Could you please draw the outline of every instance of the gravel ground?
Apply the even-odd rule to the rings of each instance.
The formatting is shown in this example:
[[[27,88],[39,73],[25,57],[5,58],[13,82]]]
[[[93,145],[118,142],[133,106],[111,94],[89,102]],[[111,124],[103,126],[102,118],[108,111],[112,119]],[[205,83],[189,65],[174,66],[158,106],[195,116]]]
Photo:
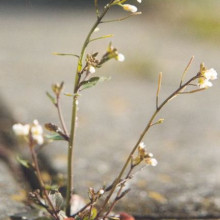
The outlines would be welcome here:
[[[157,73],[161,70],[164,74],[161,95],[161,100],[170,94],[178,85],[181,74],[191,55],[195,55],[196,59],[189,74],[197,73],[200,61],[205,61],[209,67],[214,67],[218,72],[220,68],[218,47],[208,42],[200,41],[190,35],[190,31],[183,25],[189,37],[178,35],[178,29],[173,28],[162,22],[143,16],[116,25],[110,24],[101,29],[102,34],[115,33],[113,42],[126,56],[126,63],[111,62],[102,69],[105,73],[112,76],[112,80],[86,92],[80,97],[79,118],[75,167],[76,191],[85,195],[89,186],[99,187],[103,184],[113,180],[122,166],[127,154],[136,141],[155,108],[155,98]],[[148,150],[153,153],[159,162],[157,167],[148,167],[139,172],[130,184],[133,189],[117,208],[141,215],[153,214],[170,215],[199,215],[218,214],[220,210],[220,176],[219,169],[220,119],[219,115],[220,105],[219,97],[220,83],[216,80],[214,87],[202,93],[183,96],[175,99],[161,113],[159,117],[165,118],[164,124],[152,128],[145,140]],[[71,92],[75,62],[72,58],[51,56],[52,52],[78,53],[87,29],[92,23],[94,16],[86,11],[66,11],[62,10],[46,11],[38,11],[31,8],[16,10],[10,9],[0,11],[0,25],[1,29],[0,46],[0,92],[15,117],[21,122],[29,122],[36,118],[42,123],[49,122],[57,123],[56,112],[45,96],[45,91],[50,90],[51,83],[64,80],[66,92]],[[65,171],[66,163],[65,152],[67,147],[62,142],[44,149],[51,163],[58,171]],[[70,97],[63,97],[62,103],[65,119],[69,122],[71,101]],[[103,40],[95,49],[94,43],[89,49],[93,52],[105,49],[108,42]]]

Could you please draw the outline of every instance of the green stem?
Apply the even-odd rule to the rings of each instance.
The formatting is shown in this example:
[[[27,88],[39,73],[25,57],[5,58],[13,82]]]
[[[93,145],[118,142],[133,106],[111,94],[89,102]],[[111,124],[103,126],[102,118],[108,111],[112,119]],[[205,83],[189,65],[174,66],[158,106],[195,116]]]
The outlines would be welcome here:
[[[137,149],[139,145],[142,141],[144,137],[152,125],[152,123],[155,118],[160,111],[164,106],[169,101],[177,95],[178,95],[181,90],[183,89],[193,81],[198,78],[198,75],[197,75],[193,77],[184,84],[182,85],[176,90],[166,99],[158,106],[153,114],[144,130],[140,136],[136,144],[133,148],[128,157],[123,167],[115,181],[111,190],[109,194],[106,198],[103,204],[97,217],[98,217],[102,214],[106,207],[110,199],[116,188],[130,161],[133,155]]]
[[[110,3],[105,6],[104,10],[100,16],[97,19],[87,36],[82,47],[82,48],[78,62],[75,78],[74,88],[73,92],[74,92],[72,108],[72,117],[71,124],[70,137],[68,149],[68,168],[67,173],[68,177],[67,184],[66,207],[66,212],[67,216],[70,216],[71,212],[71,195],[73,192],[74,187],[73,182],[74,182],[73,173],[74,147],[75,138],[76,122],[77,113],[78,95],[77,93],[79,88],[80,78],[80,77],[82,73],[82,62],[84,57],[85,51],[90,41],[91,36],[95,29],[101,22],[103,18],[106,14],[107,12],[110,8],[113,1],[114,0],[111,0]]]

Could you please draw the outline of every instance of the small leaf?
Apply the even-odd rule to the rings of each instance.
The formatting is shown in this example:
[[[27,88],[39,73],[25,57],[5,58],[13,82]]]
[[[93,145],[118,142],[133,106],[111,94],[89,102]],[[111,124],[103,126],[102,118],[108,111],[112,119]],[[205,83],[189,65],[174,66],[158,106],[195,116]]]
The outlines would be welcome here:
[[[110,77],[93,77],[88,80],[84,81],[80,84],[80,90],[82,90],[90,88],[94,86],[99,82],[102,82],[106,80],[110,80]]]
[[[69,97],[73,97],[74,95],[70,93],[64,93],[64,95]]]
[[[57,191],[59,187],[56,185],[45,185],[45,189],[48,190],[53,191],[51,190]]]
[[[57,132],[59,129],[60,128],[56,125],[51,123],[47,123],[44,125],[45,127],[48,131]]]
[[[91,214],[91,218],[92,220],[96,218],[97,214],[98,213],[96,208],[92,208]]]
[[[75,54],[67,53],[59,53],[56,52],[52,53],[53,55],[64,56],[73,56],[79,58],[79,56]]]
[[[91,213],[87,212],[89,213],[87,215],[83,217],[83,220],[94,220],[96,218],[97,214],[98,213],[96,208],[92,208]]]
[[[46,92],[46,94],[54,105],[56,105],[56,99],[48,92]]]
[[[18,158],[16,158],[18,162],[19,163],[24,167],[29,168],[27,169],[32,168],[32,166],[28,161],[23,159],[19,156],[16,157]]]
[[[49,194],[49,197],[54,206],[56,210],[60,210],[62,205],[64,201],[64,200],[60,192],[57,191],[54,193]]]
[[[59,140],[66,140],[64,137],[56,133],[55,134],[51,134],[45,135],[45,138],[56,141]]]
[[[91,38],[90,42],[98,40],[103,39],[109,38],[115,36],[111,34],[108,35],[106,35],[92,39]]]
[[[65,96],[72,97],[77,97],[81,95],[77,93],[76,93],[64,93]]]

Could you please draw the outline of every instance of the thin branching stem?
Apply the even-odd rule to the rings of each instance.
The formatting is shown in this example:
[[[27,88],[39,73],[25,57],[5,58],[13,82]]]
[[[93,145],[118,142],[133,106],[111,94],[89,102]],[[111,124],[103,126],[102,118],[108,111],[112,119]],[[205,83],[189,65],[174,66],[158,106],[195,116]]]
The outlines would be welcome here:
[[[111,211],[112,211],[116,204],[119,200],[118,198],[119,198],[123,189],[125,185],[125,183],[129,178],[131,174],[131,173],[133,170],[135,166],[131,165],[131,166],[124,180],[125,181],[121,183],[120,188],[119,188],[114,200],[108,210],[105,214],[103,218],[104,219],[106,219]]]
[[[54,206],[49,197],[47,190],[45,189],[45,185],[41,176],[41,173],[39,167],[37,156],[35,151],[34,146],[32,143],[32,140],[30,140],[30,145],[29,147],[30,149],[33,162],[37,177],[39,181],[41,188],[42,191],[44,195],[47,202],[48,202],[49,206],[52,210],[53,211],[48,210],[49,213],[57,220],[59,220],[59,218],[56,211]]]
[[[139,12],[134,12],[136,13],[132,13],[127,16],[116,19],[108,20],[100,22],[103,23],[107,23],[118,22],[123,21],[133,16],[137,15],[141,15],[143,13]]]
[[[159,102],[159,95],[161,87],[162,77],[162,72],[160,72],[159,75],[158,82],[158,86],[156,96],[156,108],[158,108]]]
[[[112,196],[112,195],[116,188],[128,165],[129,164],[133,154],[134,154],[137,149],[139,145],[142,141],[145,135],[146,135],[152,124],[152,123],[157,115],[164,106],[173,98],[178,95],[179,92],[181,91],[188,85],[193,81],[199,77],[198,74],[197,75],[193,77],[184,84],[182,85],[176,90],[166,99],[160,104],[151,117],[147,125],[140,136],[136,144],[133,148],[128,157],[124,165],[115,181],[113,186],[111,190],[105,200],[102,206],[98,215],[98,217],[101,216],[101,215],[106,208],[107,205]]]
[[[199,89],[193,90],[186,92],[180,92],[177,94],[190,94],[203,91],[207,89],[208,88],[201,88]]]
[[[192,63],[194,59],[194,56],[192,56],[184,71],[181,78],[180,85],[181,86],[184,80],[186,74]]]
[[[65,135],[68,136],[68,132],[67,129],[63,116],[60,103],[60,96],[59,94],[56,98],[57,100],[56,101],[56,105],[58,113],[58,115],[60,122],[62,128]]]

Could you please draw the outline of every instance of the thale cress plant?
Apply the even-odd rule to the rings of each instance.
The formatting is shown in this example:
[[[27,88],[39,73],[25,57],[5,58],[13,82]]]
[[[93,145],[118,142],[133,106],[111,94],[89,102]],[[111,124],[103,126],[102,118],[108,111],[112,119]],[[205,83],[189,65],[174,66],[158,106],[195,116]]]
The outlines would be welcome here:
[[[109,79],[95,74],[97,69],[101,68],[108,61],[114,59],[120,62],[124,62],[125,58],[110,42],[106,51],[101,55],[98,53],[87,53],[87,47],[91,42],[111,37],[113,35],[107,35],[93,38],[93,33],[98,31],[100,26],[106,23],[121,21],[133,16],[142,14],[138,10],[136,6],[129,4],[129,0],[111,0],[101,9],[98,0],[94,0],[96,15],[96,19],[87,36],[82,46],[80,54],[74,54],[54,53],[55,55],[64,56],[74,56],[78,61],[76,69],[73,92],[72,94],[65,94],[72,97],[72,117],[70,130],[67,129],[62,114],[60,102],[61,95],[63,94],[63,82],[51,85],[53,94],[46,93],[50,100],[57,110],[61,127],[51,123],[44,124],[49,133],[45,134],[42,127],[36,119],[31,124],[13,124],[14,133],[21,139],[25,140],[29,148],[32,161],[26,161],[20,158],[17,159],[22,165],[27,167],[35,173],[40,185],[39,189],[29,193],[29,197],[33,203],[37,204],[37,208],[44,210],[45,219],[68,220],[72,219],[83,220],[114,219],[122,219],[125,217],[133,218],[125,213],[118,215],[113,213],[114,206],[128,193],[130,189],[125,189],[125,185],[135,174],[134,169],[141,164],[156,166],[157,162],[152,153],[148,152],[142,140],[152,126],[163,123],[164,119],[156,120],[156,116],[165,105],[174,98],[180,95],[200,92],[212,86],[212,80],[217,79],[217,73],[213,68],[209,69],[202,63],[197,73],[187,81],[185,81],[186,74],[193,60],[193,56],[190,60],[183,73],[179,84],[175,90],[163,101],[159,103],[159,97],[162,79],[162,73],[159,74],[158,85],[157,85],[155,110],[133,148],[127,158],[120,172],[113,181],[109,185],[102,187],[97,191],[93,188],[88,188],[89,201],[84,207],[76,211],[71,208],[73,207],[72,200],[75,180],[74,175],[73,163],[74,157],[76,123],[79,99],[83,91],[92,87],[98,83]],[[68,146],[67,165],[66,193],[65,198],[59,191],[59,186],[56,188],[44,182],[41,171],[39,167],[38,157],[36,149],[52,140],[54,141],[61,140],[66,141]],[[126,17],[117,18],[113,20],[105,20],[106,14],[115,7],[120,7],[128,13]],[[138,4],[143,1],[137,0]]]

